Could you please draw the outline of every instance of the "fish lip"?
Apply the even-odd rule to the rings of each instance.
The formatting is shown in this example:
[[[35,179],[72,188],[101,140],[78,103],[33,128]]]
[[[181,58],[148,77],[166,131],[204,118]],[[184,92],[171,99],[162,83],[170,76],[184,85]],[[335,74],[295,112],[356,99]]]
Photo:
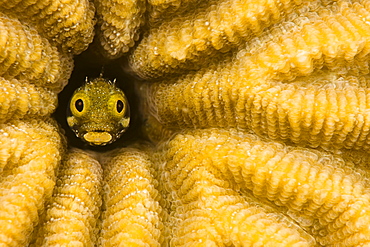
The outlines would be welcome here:
[[[123,133],[128,129],[126,128],[121,128],[117,130],[114,126],[110,125],[100,126],[91,126],[91,122],[89,123],[80,125],[79,127],[71,128],[77,137],[91,146],[104,146],[108,144],[110,144],[114,142],[121,137]],[[106,141],[101,141],[95,142],[93,137],[90,136],[100,134],[98,133],[102,134],[104,133],[109,134],[110,138],[106,138]],[[87,133],[91,133],[91,134],[86,136]],[[98,138],[99,140],[99,137],[95,137]]]
[[[91,131],[87,132],[82,135],[82,139],[88,143],[93,146],[104,146],[111,143],[116,140],[115,136],[110,133],[106,131]]]

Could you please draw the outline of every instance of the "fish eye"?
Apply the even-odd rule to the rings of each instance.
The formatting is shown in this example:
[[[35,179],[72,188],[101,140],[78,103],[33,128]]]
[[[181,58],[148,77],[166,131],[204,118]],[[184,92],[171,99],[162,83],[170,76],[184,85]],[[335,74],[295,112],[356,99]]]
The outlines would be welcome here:
[[[113,117],[117,118],[115,119],[120,119],[126,115],[127,113],[128,102],[123,93],[119,92],[111,96],[108,102],[108,108]]]
[[[73,116],[80,117],[86,114],[87,110],[89,109],[89,105],[90,105],[89,99],[84,93],[78,92],[72,96],[72,97],[69,104],[69,108],[68,108],[70,112]]]
[[[118,113],[121,113],[122,112],[124,108],[124,104],[122,100],[117,100],[116,105],[116,109]]]
[[[78,110],[76,111],[82,112],[84,107],[84,103],[82,99],[77,99],[75,102],[75,108]]]

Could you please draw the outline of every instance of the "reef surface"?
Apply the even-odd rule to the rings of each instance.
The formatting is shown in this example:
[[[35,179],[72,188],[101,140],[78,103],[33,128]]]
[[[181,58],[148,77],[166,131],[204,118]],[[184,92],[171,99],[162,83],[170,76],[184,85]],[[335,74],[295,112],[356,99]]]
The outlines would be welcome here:
[[[365,246],[370,244],[370,187],[369,183],[370,141],[370,85],[369,68],[370,46],[370,1],[362,0],[321,1],[237,0],[148,0],[114,1],[102,0],[0,0],[0,246]],[[57,96],[67,84],[73,70],[73,59],[91,45],[89,49],[122,66],[134,76],[144,139],[107,151],[94,152],[73,147],[52,115],[57,107]]]

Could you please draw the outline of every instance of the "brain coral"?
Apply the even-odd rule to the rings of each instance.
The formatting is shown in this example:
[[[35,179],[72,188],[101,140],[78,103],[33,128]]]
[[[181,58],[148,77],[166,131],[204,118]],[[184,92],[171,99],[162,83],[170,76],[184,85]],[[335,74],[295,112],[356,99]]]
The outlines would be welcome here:
[[[370,197],[369,182],[370,116],[369,65],[370,39],[370,0],[321,0],[299,1],[212,0],[206,1],[184,0],[115,1],[97,0],[0,0],[0,246],[366,246],[370,244]],[[86,50],[91,42],[91,54],[101,53],[105,58],[124,65],[135,78],[134,82],[140,103],[141,127],[146,139],[121,143],[117,149],[96,151],[76,149],[66,138],[64,132],[52,116],[57,106],[57,96],[66,85],[71,75],[74,56]],[[117,66],[117,74],[123,70],[123,66]]]

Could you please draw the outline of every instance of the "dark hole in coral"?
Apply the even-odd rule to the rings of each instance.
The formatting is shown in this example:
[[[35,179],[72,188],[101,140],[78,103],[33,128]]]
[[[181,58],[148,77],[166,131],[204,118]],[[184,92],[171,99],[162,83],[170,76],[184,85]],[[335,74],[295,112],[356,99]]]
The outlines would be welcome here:
[[[64,89],[58,96],[59,104],[54,116],[63,129],[67,138],[69,147],[75,147],[84,149],[88,149],[96,151],[106,151],[120,147],[124,147],[137,140],[142,138],[141,128],[140,130],[141,123],[138,111],[138,98],[135,92],[135,79],[123,70],[122,65],[124,62],[125,58],[114,60],[107,60],[103,58],[95,51],[97,49],[93,46],[86,51],[74,58],[75,64],[73,72],[67,86]],[[103,77],[112,81],[116,78],[116,85],[122,89],[129,101],[131,118],[130,125],[126,132],[115,142],[106,146],[100,147],[94,147],[90,146],[75,136],[75,135],[70,129],[66,121],[66,111],[70,98],[75,90],[84,83],[86,76],[90,79],[94,79],[100,75],[103,65],[104,69]]]

